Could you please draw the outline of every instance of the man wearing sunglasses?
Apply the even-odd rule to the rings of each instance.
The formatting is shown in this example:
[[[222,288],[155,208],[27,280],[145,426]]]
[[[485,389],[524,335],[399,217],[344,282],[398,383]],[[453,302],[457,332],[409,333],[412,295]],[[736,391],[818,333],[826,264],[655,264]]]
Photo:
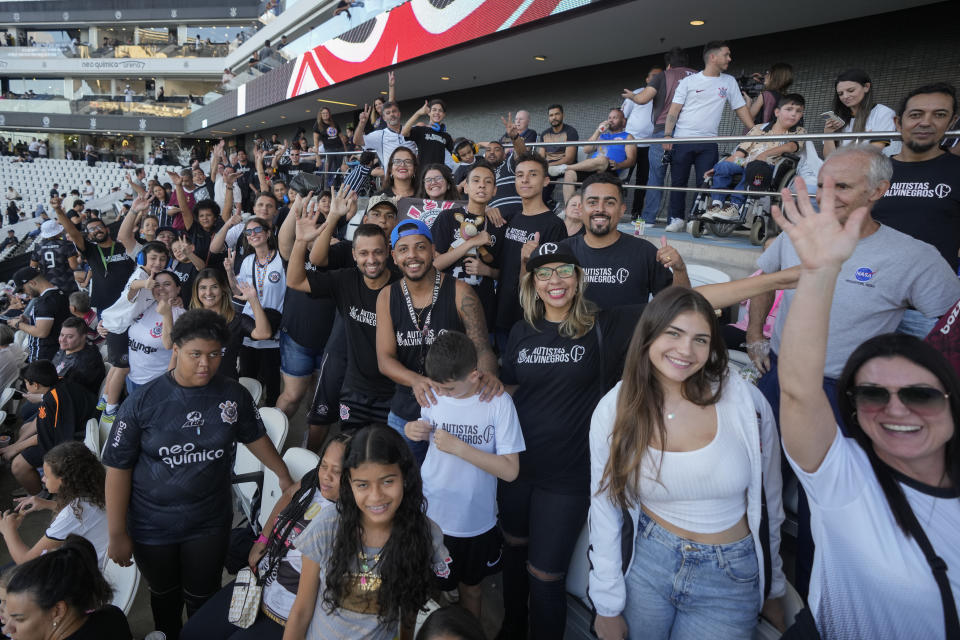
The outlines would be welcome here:
[[[587,298],[601,309],[646,303],[652,295],[671,285],[690,287],[685,265],[678,251],[667,244],[664,236],[659,250],[649,241],[621,233],[616,226],[626,211],[622,181],[610,172],[593,173],[585,179],[582,186],[582,195],[584,218],[584,235],[571,237],[560,243],[576,256],[584,271],[585,281],[590,284],[585,290]]]

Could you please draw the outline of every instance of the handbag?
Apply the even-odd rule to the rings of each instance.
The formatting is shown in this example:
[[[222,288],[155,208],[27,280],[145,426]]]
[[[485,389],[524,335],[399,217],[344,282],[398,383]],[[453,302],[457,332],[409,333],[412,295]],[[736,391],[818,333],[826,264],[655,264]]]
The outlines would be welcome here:
[[[305,172],[302,171],[298,174],[290,181],[289,188],[294,190],[304,197],[311,191],[318,194],[323,190],[323,176]]]
[[[228,614],[228,622],[240,628],[249,628],[255,621],[259,611],[263,588],[250,567],[245,567],[238,572],[235,581]]]

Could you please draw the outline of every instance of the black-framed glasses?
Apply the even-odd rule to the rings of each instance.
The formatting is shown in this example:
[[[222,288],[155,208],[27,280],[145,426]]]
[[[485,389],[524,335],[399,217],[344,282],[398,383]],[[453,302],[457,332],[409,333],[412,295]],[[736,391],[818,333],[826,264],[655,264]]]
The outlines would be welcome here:
[[[575,265],[571,264],[563,264],[556,267],[546,267],[546,266],[535,268],[533,272],[536,279],[541,281],[545,281],[549,280],[554,272],[562,279],[567,279],[573,277],[575,274]]]
[[[859,411],[877,412],[883,409],[890,403],[891,393],[896,393],[901,403],[909,410],[919,415],[934,415],[943,410],[946,406],[949,394],[936,388],[925,386],[914,386],[904,387],[894,390],[879,386],[869,385],[858,385],[847,392]]]
[[[243,233],[248,236],[251,236],[255,234],[261,234],[265,232],[264,226],[258,226],[250,228],[246,228]]]

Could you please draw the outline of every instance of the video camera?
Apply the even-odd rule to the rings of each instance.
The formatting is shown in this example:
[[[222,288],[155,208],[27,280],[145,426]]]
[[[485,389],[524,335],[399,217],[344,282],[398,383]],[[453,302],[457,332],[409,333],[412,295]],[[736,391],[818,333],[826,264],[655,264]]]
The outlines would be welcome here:
[[[763,78],[763,74],[758,73],[750,74],[743,73],[735,79],[740,89],[745,93],[752,98],[759,96],[765,89]]]

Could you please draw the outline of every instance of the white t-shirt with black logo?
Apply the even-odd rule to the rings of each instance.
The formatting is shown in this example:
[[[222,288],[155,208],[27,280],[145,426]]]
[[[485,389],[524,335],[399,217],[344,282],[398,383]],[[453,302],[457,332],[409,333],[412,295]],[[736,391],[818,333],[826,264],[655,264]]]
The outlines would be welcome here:
[[[727,74],[721,74],[717,77],[705,76],[702,71],[682,79],[678,85],[673,98],[673,104],[679,104],[683,106],[673,133],[674,138],[716,136],[725,105],[728,101],[732,109],[736,110],[746,104],[735,78]]]
[[[481,535],[496,525],[496,496],[497,478],[457,456],[438,450],[432,439],[421,469],[424,495],[428,502],[427,516],[440,526],[445,535],[465,538]],[[437,405],[421,409],[421,419],[429,422],[437,429],[442,429],[480,451],[500,455],[523,452],[525,446],[516,410],[510,395],[503,394],[483,403],[477,395],[466,398],[439,396]]]
[[[266,309],[273,309],[282,313],[286,289],[284,264],[279,252],[275,252],[274,256],[264,269],[255,265],[256,254],[251,254],[244,258],[237,276],[238,282],[245,282],[254,287],[258,294],[258,298],[262,306]],[[279,341],[274,339],[264,340],[253,340],[245,337],[243,344],[258,349],[279,348]],[[244,314],[253,317],[253,310],[247,302],[242,310]]]
[[[130,371],[128,375],[129,379],[136,384],[143,385],[166,372],[169,368],[172,350],[164,348],[162,339],[163,317],[156,310],[156,305],[152,304],[144,313],[131,324],[128,333],[128,344]],[[175,322],[186,310],[181,307],[173,307],[172,315]]]
[[[814,473],[806,473],[788,456],[789,461],[808,495],[811,513],[811,529],[816,548],[810,585],[809,604],[822,638],[843,639],[900,640],[906,638],[941,639],[945,637],[944,614],[940,594],[931,570],[919,545],[899,528],[865,452],[853,439],[843,437],[838,428],[835,439],[819,468]],[[960,527],[960,501],[957,490],[928,487],[894,472],[915,515],[934,549],[950,569],[947,574],[955,600],[960,592],[960,547],[956,542]]]

